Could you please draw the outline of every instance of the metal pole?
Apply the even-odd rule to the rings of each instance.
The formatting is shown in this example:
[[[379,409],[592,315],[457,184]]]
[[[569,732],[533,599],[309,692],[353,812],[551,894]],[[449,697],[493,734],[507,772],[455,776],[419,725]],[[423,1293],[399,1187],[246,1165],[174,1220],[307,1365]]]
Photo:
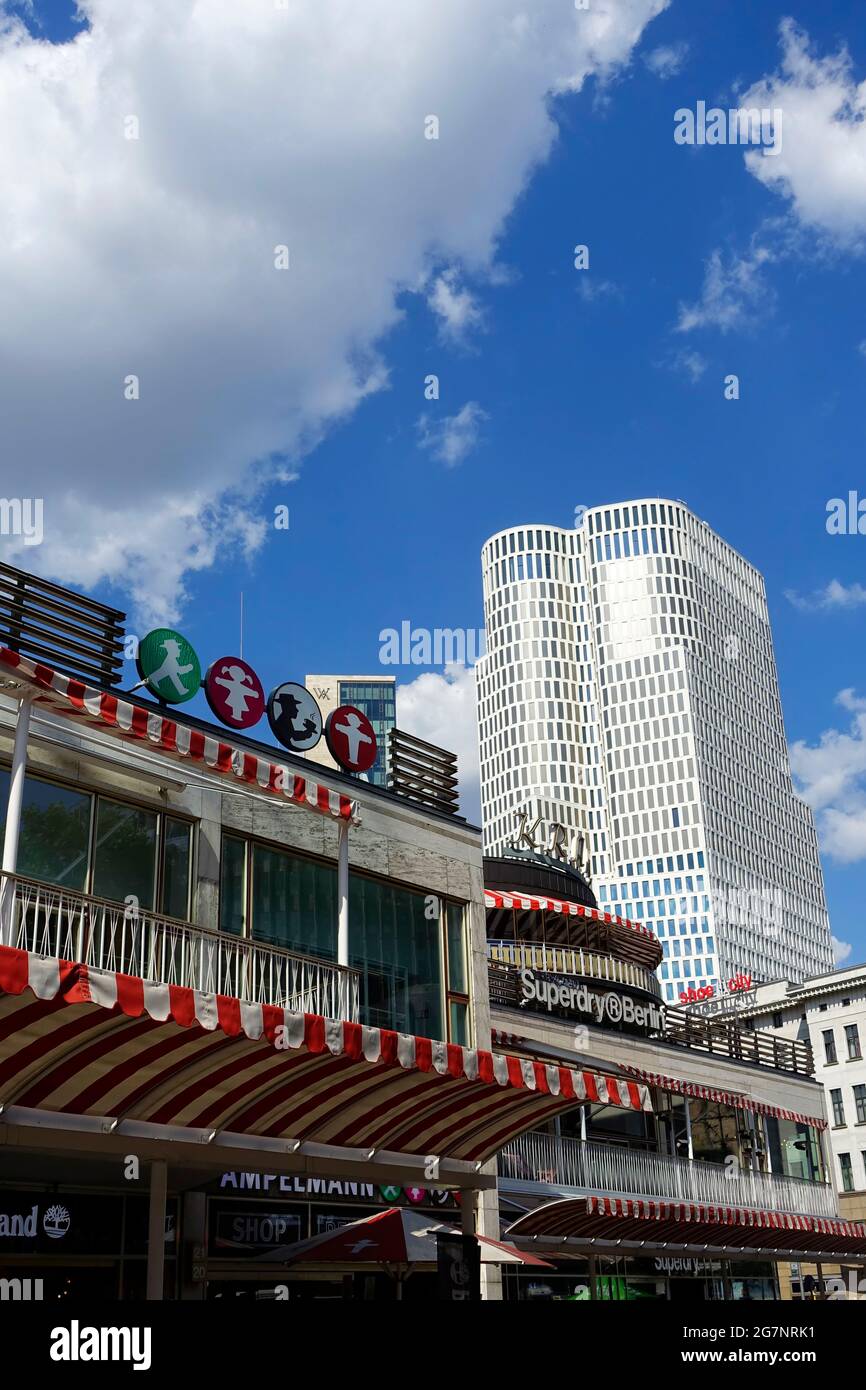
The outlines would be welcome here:
[[[162,1301],[164,1294],[164,1271],[167,1176],[167,1164],[165,1160],[155,1160],[151,1166],[150,1179],[146,1284],[146,1301]]]
[[[338,965],[345,968],[349,966],[349,826],[347,821],[340,820],[338,830],[338,857],[337,880],[338,913],[337,958]],[[350,983],[345,970],[340,972],[340,1015],[345,1019],[351,1019]]]
[[[461,1228],[464,1235],[475,1236],[475,1195],[472,1189],[462,1189],[460,1195],[461,1221]]]
[[[12,945],[12,906],[14,899],[14,889],[6,880],[5,875],[16,872],[27,759],[28,738],[33,697],[26,695],[21,697],[14,741],[7,808],[2,862],[3,882],[0,897],[0,943]]]
[[[692,1132],[690,1110],[690,1099],[687,1095],[684,1097],[685,1107],[686,1130],[688,1145],[688,1157],[690,1161],[694,1159],[693,1149]]]

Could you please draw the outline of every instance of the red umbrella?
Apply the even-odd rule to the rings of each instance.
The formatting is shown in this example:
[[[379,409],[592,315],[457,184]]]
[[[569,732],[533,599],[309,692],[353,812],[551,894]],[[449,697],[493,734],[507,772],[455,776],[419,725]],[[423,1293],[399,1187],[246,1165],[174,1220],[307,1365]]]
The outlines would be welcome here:
[[[418,1264],[435,1265],[438,1255],[436,1238],[438,1234],[459,1235],[458,1229],[412,1210],[401,1208],[389,1208],[379,1213],[292,1245],[280,1247],[271,1258],[289,1263],[322,1263],[362,1266],[381,1265],[398,1278],[398,1298],[400,1294],[400,1275],[407,1277]],[[519,1263],[547,1269],[555,1267],[532,1255],[519,1251],[515,1247],[475,1235],[481,1247],[481,1260],[488,1263]]]

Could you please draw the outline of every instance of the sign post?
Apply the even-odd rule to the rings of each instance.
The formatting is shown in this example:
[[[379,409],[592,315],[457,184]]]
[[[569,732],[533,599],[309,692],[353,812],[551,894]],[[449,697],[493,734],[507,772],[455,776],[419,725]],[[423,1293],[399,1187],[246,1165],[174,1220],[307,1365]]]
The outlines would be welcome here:
[[[461,1233],[437,1233],[438,1301],[480,1301],[480,1247],[474,1236]]]
[[[5,876],[16,872],[26,768],[29,730],[32,702],[31,696],[23,696],[20,701],[13,750],[4,839],[2,864],[3,880],[0,895],[0,944],[12,945],[12,923],[14,896],[14,887]]]

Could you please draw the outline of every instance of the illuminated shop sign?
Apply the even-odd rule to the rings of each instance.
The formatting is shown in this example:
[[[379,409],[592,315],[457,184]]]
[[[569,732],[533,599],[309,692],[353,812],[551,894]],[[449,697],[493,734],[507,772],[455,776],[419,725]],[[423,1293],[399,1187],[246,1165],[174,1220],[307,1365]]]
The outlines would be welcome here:
[[[532,820],[530,810],[524,808],[517,813],[515,834],[507,848],[519,851],[527,850],[572,868],[590,885],[589,858],[584,834],[555,821],[546,822],[539,816]]]
[[[41,1233],[51,1240],[60,1240],[68,1233],[71,1219],[69,1211],[63,1204],[51,1203],[40,1213],[40,1204],[34,1204],[29,1210],[12,1213],[0,1212],[0,1239],[35,1240]]]
[[[527,968],[519,972],[521,1003],[547,1009],[548,1013],[561,1012],[570,1016],[579,1015],[588,1017],[599,1026],[620,1026],[647,1031],[661,1030],[664,1025],[665,1006],[651,1002],[639,1003],[630,995],[614,991],[600,992],[592,990],[585,984],[563,977],[536,974]]]
[[[692,1005],[706,1002],[715,998],[716,994],[714,986],[710,985],[697,988],[691,986],[679,992],[679,1002],[684,1005]],[[752,990],[752,974],[739,974],[727,980],[727,990],[729,994],[745,994]],[[724,1008],[724,1000],[719,1002]]]
[[[375,764],[378,749],[375,732],[368,718],[353,706],[342,706],[331,714],[326,727],[317,701],[305,686],[292,682],[279,683],[267,697],[255,670],[241,657],[225,655],[212,662],[202,680],[201,665],[196,651],[182,633],[161,627],[148,633],[139,643],[136,664],[141,683],[162,703],[181,704],[191,699],[202,688],[213,714],[223,723],[236,730],[251,729],[265,713],[274,738],[293,753],[304,754],[312,750],[324,735],[330,752],[336,763],[347,772],[364,773]]]
[[[219,1183],[220,1191],[244,1192],[272,1195],[277,1192],[288,1197],[336,1197],[344,1199],[360,1198],[395,1205],[406,1202],[412,1205],[454,1205],[454,1194],[446,1189],[429,1189],[417,1186],[377,1185],[367,1182],[348,1181],[300,1175],[274,1174],[240,1171],[227,1171],[222,1174]]]

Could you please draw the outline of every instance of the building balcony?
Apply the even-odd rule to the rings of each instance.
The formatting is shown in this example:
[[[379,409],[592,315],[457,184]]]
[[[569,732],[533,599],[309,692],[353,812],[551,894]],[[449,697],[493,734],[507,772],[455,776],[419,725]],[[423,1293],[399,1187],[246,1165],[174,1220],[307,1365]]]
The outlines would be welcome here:
[[[753,1208],[820,1217],[838,1218],[836,1198],[832,1186],[783,1175],[745,1170],[711,1162],[676,1158],[664,1154],[530,1131],[513,1141],[498,1156],[499,1183],[506,1189],[534,1190],[547,1195],[580,1195],[591,1192],[620,1197],[672,1200],[711,1205]]]
[[[318,958],[302,956],[280,948],[205,929],[131,905],[120,904],[17,875],[0,875],[0,943],[41,956],[75,962],[92,968],[134,976],[148,982],[178,986],[205,993],[228,996],[247,1003],[270,1005],[295,1013],[309,1013],[354,1022],[359,1021],[359,972]]]
[[[583,977],[612,985],[639,989],[657,999],[661,999],[661,987],[653,972],[634,962],[579,948],[564,947],[532,942],[488,940],[488,958],[493,966],[506,968],[510,970],[529,969],[535,972]],[[491,1003],[507,1005],[510,1001],[496,987],[497,983],[505,987],[505,981],[497,979],[491,970]]]

